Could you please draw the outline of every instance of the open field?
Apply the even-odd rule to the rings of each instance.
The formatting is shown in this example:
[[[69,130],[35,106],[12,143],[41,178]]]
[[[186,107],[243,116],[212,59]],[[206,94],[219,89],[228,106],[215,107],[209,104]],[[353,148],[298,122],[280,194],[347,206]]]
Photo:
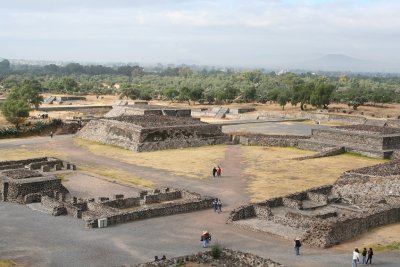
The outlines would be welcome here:
[[[75,144],[97,155],[120,160],[127,163],[168,171],[174,175],[183,176],[196,179],[203,179],[210,177],[212,167],[218,165],[223,159],[225,155],[226,146],[224,145],[180,149],[149,152],[144,152],[136,153],[119,147],[102,144],[77,138],[74,141]]]
[[[313,187],[334,183],[341,173],[347,170],[377,164],[385,161],[378,159],[373,159],[346,154],[332,157],[305,160],[303,161],[293,160],[294,158],[306,156],[314,154],[316,152],[302,150],[294,148],[260,147],[252,146],[241,146],[245,167],[243,172],[249,179],[248,190],[255,202],[304,190]]]
[[[10,260],[1,260],[0,258],[0,267],[22,267],[22,265],[16,264],[14,261]]]

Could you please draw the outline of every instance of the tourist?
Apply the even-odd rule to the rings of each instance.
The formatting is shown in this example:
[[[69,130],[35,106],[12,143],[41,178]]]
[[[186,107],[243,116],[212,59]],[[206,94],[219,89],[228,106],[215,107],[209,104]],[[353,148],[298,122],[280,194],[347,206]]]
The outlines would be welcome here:
[[[218,166],[217,172],[217,176],[220,177],[222,173],[222,170],[220,166]]]
[[[370,264],[372,264],[372,261],[373,251],[371,247],[368,251],[368,257],[366,263],[367,265],[369,261]]]
[[[53,131],[50,132],[50,137],[53,138]]]
[[[216,177],[217,175],[217,169],[215,166],[212,171],[213,175],[213,177]]]
[[[300,249],[301,245],[300,238],[296,238],[294,241],[295,256],[296,255],[300,255]]]
[[[160,261],[159,260],[158,256],[154,256],[154,261],[156,262]]]
[[[221,211],[222,213],[222,203],[220,199],[217,199],[217,205],[218,215]]]
[[[357,263],[359,262],[359,252],[358,248],[355,248],[354,252],[353,253],[352,263],[352,267],[357,267]]]
[[[365,247],[362,252],[362,263],[365,264],[366,264],[367,254],[367,250]]]
[[[212,202],[212,207],[213,205],[214,212],[217,212],[218,206],[217,205],[218,199],[217,198],[213,200],[215,201]]]
[[[203,248],[207,248],[209,243],[211,240],[211,235],[207,232],[209,231],[204,230],[206,231],[203,231],[203,233],[201,237],[202,245],[203,243]]]
[[[166,256],[164,254],[161,259],[162,260],[166,260]]]

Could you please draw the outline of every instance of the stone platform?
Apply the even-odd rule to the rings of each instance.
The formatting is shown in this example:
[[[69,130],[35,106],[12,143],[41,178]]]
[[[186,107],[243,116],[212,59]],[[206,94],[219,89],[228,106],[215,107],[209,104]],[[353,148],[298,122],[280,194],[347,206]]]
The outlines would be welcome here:
[[[325,129],[313,129],[312,131],[311,138],[307,140],[299,140],[298,147],[303,149],[320,151],[326,149],[337,147],[343,147],[346,152],[352,152],[375,158],[392,158],[397,154],[396,151],[400,150],[400,129],[386,127],[366,125],[354,125],[350,126],[342,126]]]

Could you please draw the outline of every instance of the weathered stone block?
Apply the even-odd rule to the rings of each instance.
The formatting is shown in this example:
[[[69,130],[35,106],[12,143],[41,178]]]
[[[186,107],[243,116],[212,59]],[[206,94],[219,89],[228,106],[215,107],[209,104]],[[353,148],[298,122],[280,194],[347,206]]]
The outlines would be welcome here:
[[[41,166],[41,171],[44,172],[50,172],[50,166],[46,165],[42,165],[44,166]]]

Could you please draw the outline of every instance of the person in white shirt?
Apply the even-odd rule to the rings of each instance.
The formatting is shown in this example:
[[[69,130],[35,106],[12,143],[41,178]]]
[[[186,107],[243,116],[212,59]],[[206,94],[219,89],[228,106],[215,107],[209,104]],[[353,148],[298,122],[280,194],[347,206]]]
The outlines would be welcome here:
[[[354,252],[353,252],[352,267],[357,267],[357,263],[359,262],[359,252],[358,248],[355,248]]]

